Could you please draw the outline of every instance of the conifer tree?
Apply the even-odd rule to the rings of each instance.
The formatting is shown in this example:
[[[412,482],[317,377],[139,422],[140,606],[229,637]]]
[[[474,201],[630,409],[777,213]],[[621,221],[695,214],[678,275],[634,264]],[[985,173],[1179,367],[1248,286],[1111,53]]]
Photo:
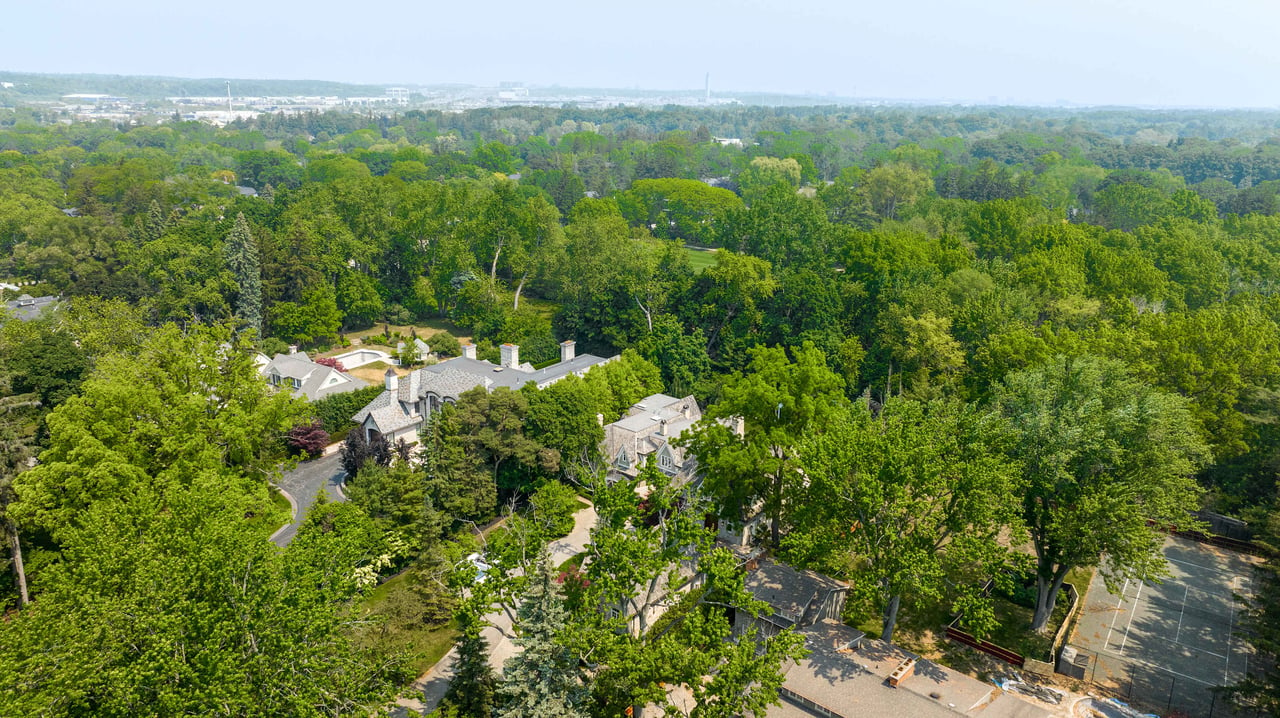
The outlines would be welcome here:
[[[164,234],[168,224],[167,219],[159,204],[156,200],[152,200],[149,206],[147,215],[143,221],[143,236],[146,242],[153,241],[160,238]]]
[[[515,643],[524,650],[506,662],[500,696],[503,704],[495,714],[499,718],[574,718],[588,715],[582,705],[586,692],[577,672],[577,661],[562,639],[568,617],[563,598],[553,581],[546,555],[540,557],[538,575],[530,585],[529,592],[518,610],[518,624],[522,632]]]
[[[454,677],[445,696],[443,705],[453,709],[460,718],[490,718],[494,712],[497,678],[488,662],[489,646],[482,634],[483,623],[470,611],[464,609],[459,616],[461,627],[461,638],[457,646],[456,668]]]
[[[224,249],[225,260],[237,287],[234,312],[242,327],[260,333],[262,326],[262,293],[260,268],[257,248],[244,215],[240,212],[237,216],[232,230],[227,237]]]

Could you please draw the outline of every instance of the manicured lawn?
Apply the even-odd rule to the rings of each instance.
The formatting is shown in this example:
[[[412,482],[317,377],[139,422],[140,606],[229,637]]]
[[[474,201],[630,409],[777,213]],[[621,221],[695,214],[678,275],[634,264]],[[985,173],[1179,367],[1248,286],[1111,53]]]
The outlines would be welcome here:
[[[373,385],[383,384],[386,369],[391,366],[385,362],[377,361],[352,369],[348,370],[348,374],[361,379]],[[411,373],[412,368],[406,367],[393,367],[398,376],[403,376]]]
[[[407,620],[395,610],[399,595],[411,591],[406,574],[402,573],[378,586],[361,601],[360,614],[364,617],[380,616],[385,618],[381,624],[362,628],[356,637],[359,642],[404,651],[408,654],[408,664],[415,679],[424,673],[447,653],[458,637],[456,621],[452,621],[445,625],[429,626],[419,621]]]
[[[710,267],[714,266],[718,263],[714,252],[710,251],[686,247],[685,250],[688,255],[690,264],[695,273],[700,273]]]

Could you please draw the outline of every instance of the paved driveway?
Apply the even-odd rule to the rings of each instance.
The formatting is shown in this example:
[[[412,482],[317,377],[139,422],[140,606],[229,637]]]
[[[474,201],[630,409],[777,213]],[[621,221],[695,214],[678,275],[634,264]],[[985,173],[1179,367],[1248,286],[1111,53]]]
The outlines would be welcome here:
[[[346,501],[341,486],[345,474],[340,465],[338,453],[301,463],[296,468],[284,474],[276,486],[291,499],[294,509],[293,521],[274,535],[271,540],[279,546],[286,546],[293,538],[308,509],[315,501],[321,490],[326,492],[330,501]]]

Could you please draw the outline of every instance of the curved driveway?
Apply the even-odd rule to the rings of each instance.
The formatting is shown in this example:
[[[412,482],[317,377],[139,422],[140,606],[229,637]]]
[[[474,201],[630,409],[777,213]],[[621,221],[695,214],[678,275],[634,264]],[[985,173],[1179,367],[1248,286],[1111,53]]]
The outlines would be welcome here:
[[[278,531],[270,540],[280,546],[286,546],[295,535],[309,508],[315,501],[321,490],[326,491],[329,501],[346,501],[341,486],[345,474],[340,465],[339,454],[336,452],[331,455],[300,463],[295,469],[284,473],[277,486],[290,500],[293,507],[293,517],[291,523]]]

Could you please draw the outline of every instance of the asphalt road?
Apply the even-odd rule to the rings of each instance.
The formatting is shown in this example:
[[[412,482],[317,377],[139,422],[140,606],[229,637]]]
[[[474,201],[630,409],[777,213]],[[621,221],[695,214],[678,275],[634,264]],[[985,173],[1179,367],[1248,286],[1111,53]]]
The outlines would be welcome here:
[[[345,474],[340,465],[339,454],[335,452],[331,455],[300,463],[296,468],[284,474],[276,486],[290,498],[294,508],[293,521],[274,535],[271,540],[279,546],[286,546],[294,537],[309,508],[315,501],[321,490],[326,491],[329,501],[346,501],[345,496],[342,492],[341,487]]]

